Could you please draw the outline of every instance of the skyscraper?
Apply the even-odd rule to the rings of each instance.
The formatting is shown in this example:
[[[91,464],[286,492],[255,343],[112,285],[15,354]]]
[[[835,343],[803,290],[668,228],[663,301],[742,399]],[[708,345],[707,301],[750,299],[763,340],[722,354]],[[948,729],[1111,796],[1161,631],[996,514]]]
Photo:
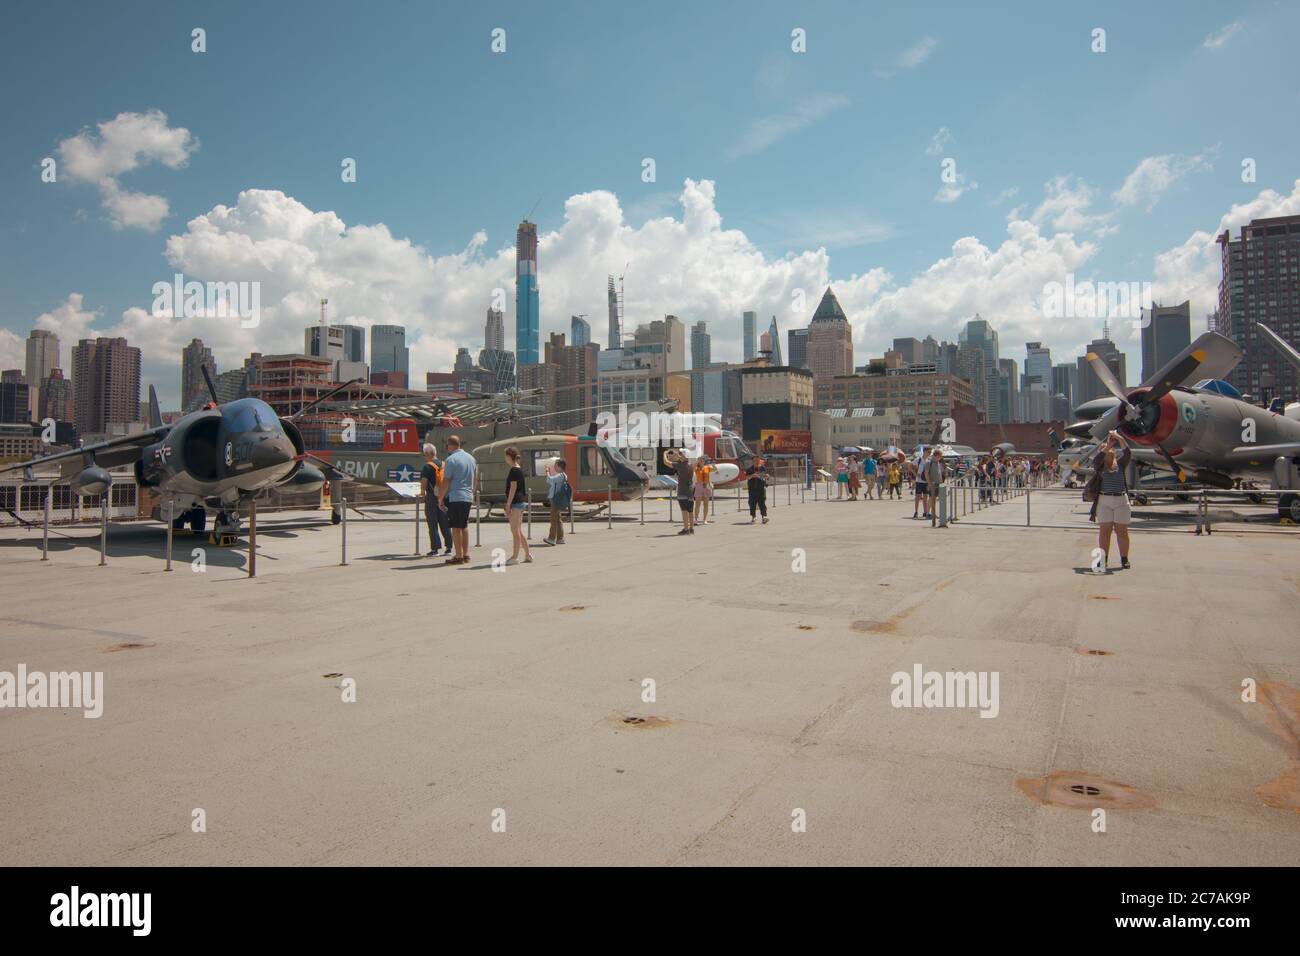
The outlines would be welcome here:
[[[376,325],[371,327],[371,372],[401,372],[409,383],[409,350],[405,343],[405,327],[398,325]]]
[[[794,368],[808,368],[808,345],[809,335],[808,328],[802,329],[790,329],[787,334],[787,363]]]
[[[998,421],[1004,423],[1011,423],[1018,420],[1019,402],[1019,386],[1018,367],[1015,359],[1001,358],[998,363]]]
[[[1150,309],[1144,309],[1141,337],[1142,358],[1141,381],[1147,380],[1190,344],[1190,301],[1185,301],[1179,305],[1166,307],[1154,303]]]
[[[783,359],[779,333],[775,316],[772,316],[768,332],[770,340],[772,354],[771,361],[773,365],[780,366],[784,364]]]
[[[591,325],[581,316],[571,316],[570,338],[572,342],[573,347],[585,347],[591,343]]]
[[[982,355],[984,380],[982,388],[975,382],[971,382],[977,397],[977,408],[982,393],[987,422],[1003,421],[999,416],[1000,408],[998,371],[999,351],[998,335],[987,320],[982,319],[978,313],[973,320],[968,321],[959,336],[959,342],[978,347]]]
[[[1071,410],[1077,403],[1075,399],[1077,391],[1078,367],[1075,363],[1061,363],[1053,366],[1050,392],[1054,396],[1062,396]]]
[[[487,312],[484,331],[484,349],[504,351],[506,347],[505,342],[504,315],[503,311],[489,308]]]
[[[853,373],[853,351],[851,327],[832,289],[828,287],[809,324],[808,364],[815,380],[820,381],[838,375],[847,375]]]
[[[536,224],[524,219],[518,226],[516,244],[516,351],[519,365],[537,364],[539,360],[540,330]]]
[[[613,350],[622,348],[621,335],[621,328],[619,306],[619,297],[616,289],[614,276],[609,274],[607,289],[608,323],[608,335],[607,348]]]
[[[755,358],[757,354],[756,312],[746,311],[743,314],[742,347],[743,360],[747,362]]]
[[[365,363],[365,331],[363,327],[351,324],[346,324],[338,327],[343,330],[344,338],[344,360],[350,362]]]
[[[72,408],[73,400],[72,383],[64,377],[62,369],[54,368],[42,383],[40,391],[40,404],[34,417],[38,422],[51,417],[57,421],[72,422],[73,418]]]
[[[200,402],[208,397],[207,387],[200,367],[205,366],[215,381],[217,370],[211,349],[205,346],[201,339],[195,338],[182,350],[181,410],[189,410],[196,400]]]
[[[1290,216],[1253,220],[1234,241],[1226,229],[1218,238],[1222,255],[1222,275],[1219,291],[1217,330],[1232,339],[1246,355],[1228,378],[1241,391],[1261,400],[1280,397],[1289,402],[1300,399],[1300,376],[1254,328],[1261,321],[1294,347],[1300,344],[1300,216]]]
[[[703,321],[699,321],[691,327],[691,369],[705,369],[711,365],[711,337],[707,330],[707,324]]]
[[[1026,387],[1035,382],[1041,384],[1046,388],[1050,388],[1052,383],[1052,366],[1049,348],[1043,346],[1041,342],[1030,342],[1025,344],[1027,356],[1025,365],[1024,382]]]
[[[40,402],[39,391],[53,369],[60,366],[60,344],[57,335],[45,329],[33,329],[26,342],[25,380],[29,388],[29,399],[33,416],[39,410]]]
[[[139,420],[141,350],[129,345],[125,338],[100,338],[92,340],[82,339],[73,350],[72,360],[74,389],[74,406],[78,433],[84,436],[105,433],[110,425],[134,423]]]

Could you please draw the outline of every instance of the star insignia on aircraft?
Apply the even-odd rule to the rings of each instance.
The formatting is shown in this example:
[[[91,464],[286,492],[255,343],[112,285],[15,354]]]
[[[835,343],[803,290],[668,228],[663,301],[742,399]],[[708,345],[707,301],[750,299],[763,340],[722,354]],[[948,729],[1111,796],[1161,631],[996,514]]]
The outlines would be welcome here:
[[[390,472],[394,481],[407,482],[412,481],[416,473],[413,468],[404,464]]]

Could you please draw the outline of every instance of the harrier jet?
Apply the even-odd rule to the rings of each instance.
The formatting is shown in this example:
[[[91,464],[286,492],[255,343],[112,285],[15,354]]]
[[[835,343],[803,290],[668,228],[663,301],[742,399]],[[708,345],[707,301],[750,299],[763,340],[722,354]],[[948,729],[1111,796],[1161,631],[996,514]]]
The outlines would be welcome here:
[[[93,495],[102,494],[111,484],[110,468],[132,464],[136,482],[172,504],[177,526],[187,523],[196,533],[205,530],[207,507],[218,510],[217,525],[232,530],[238,526],[238,505],[270,486],[291,486],[302,491],[318,490],[326,478],[318,468],[305,462],[304,442],[294,420],[315,406],[311,404],[290,418],[279,418],[268,404],[256,398],[243,398],[220,405],[206,367],[202,368],[212,399],[202,410],[192,412],[170,425],[163,425],[155,391],[150,385],[150,427],[144,431],[0,468],[0,473],[20,469],[31,479],[34,469],[57,463],[60,479],[70,478],[76,492]],[[320,402],[354,383],[348,382],[321,397]]]

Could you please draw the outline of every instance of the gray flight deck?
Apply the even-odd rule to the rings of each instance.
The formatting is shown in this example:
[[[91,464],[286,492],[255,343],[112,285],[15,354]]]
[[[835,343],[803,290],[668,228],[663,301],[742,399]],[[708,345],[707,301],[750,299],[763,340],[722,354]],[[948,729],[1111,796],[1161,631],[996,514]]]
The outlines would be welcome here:
[[[246,551],[177,535],[175,571],[163,572],[163,530],[145,522],[111,527],[108,566],[99,568],[96,528],[59,529],[42,564],[39,531],[0,529],[0,671],[103,671],[103,717],[68,710],[0,709],[0,864],[947,864],[1140,865],[1300,864],[1300,535],[1246,532],[1226,524],[1199,538],[1181,524],[1135,535],[1132,570],[1098,576],[1088,570],[1093,539],[1076,494],[1034,492],[1032,529],[1021,497],[940,530],[910,519],[911,502],[804,502],[796,489],[768,526],[750,526],[725,499],[717,522],[684,539],[665,520],[667,504],[618,503],[614,524],[581,522],[564,548],[535,547],[535,563],[493,572],[492,551],[509,540],[503,523],[486,524],[469,568],[413,555],[412,507],[377,507],[348,523],[348,567],[339,566],[341,532],[315,511],[261,516],[256,579],[244,577]],[[893,708],[891,674],[923,670],[999,673],[999,714],[988,720],[970,708]],[[190,570],[193,548],[206,548],[206,572]],[[194,810],[204,811],[207,832],[192,832]],[[643,680],[655,681],[656,701],[642,701]],[[1248,678],[1258,700],[1241,701]]]

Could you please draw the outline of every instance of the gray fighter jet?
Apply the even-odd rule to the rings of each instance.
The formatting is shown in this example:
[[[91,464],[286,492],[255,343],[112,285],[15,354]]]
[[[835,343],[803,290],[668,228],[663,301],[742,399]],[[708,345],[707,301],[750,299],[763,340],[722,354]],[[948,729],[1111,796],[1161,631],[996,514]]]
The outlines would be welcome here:
[[[0,473],[21,469],[29,480],[46,466],[58,465],[58,480],[69,479],[78,493],[101,495],[111,484],[110,468],[132,464],[136,483],[157,493],[167,505],[178,527],[188,523],[195,532],[205,531],[207,508],[218,510],[217,527],[228,532],[238,529],[238,506],[269,486],[290,486],[303,491],[318,490],[326,478],[320,469],[307,462],[303,440],[294,420],[354,382],[344,383],[289,418],[279,418],[268,404],[256,398],[243,398],[220,405],[206,366],[202,370],[212,399],[203,409],[186,415],[171,425],[163,425],[155,391],[150,385],[150,427],[146,430],[0,468]]]

